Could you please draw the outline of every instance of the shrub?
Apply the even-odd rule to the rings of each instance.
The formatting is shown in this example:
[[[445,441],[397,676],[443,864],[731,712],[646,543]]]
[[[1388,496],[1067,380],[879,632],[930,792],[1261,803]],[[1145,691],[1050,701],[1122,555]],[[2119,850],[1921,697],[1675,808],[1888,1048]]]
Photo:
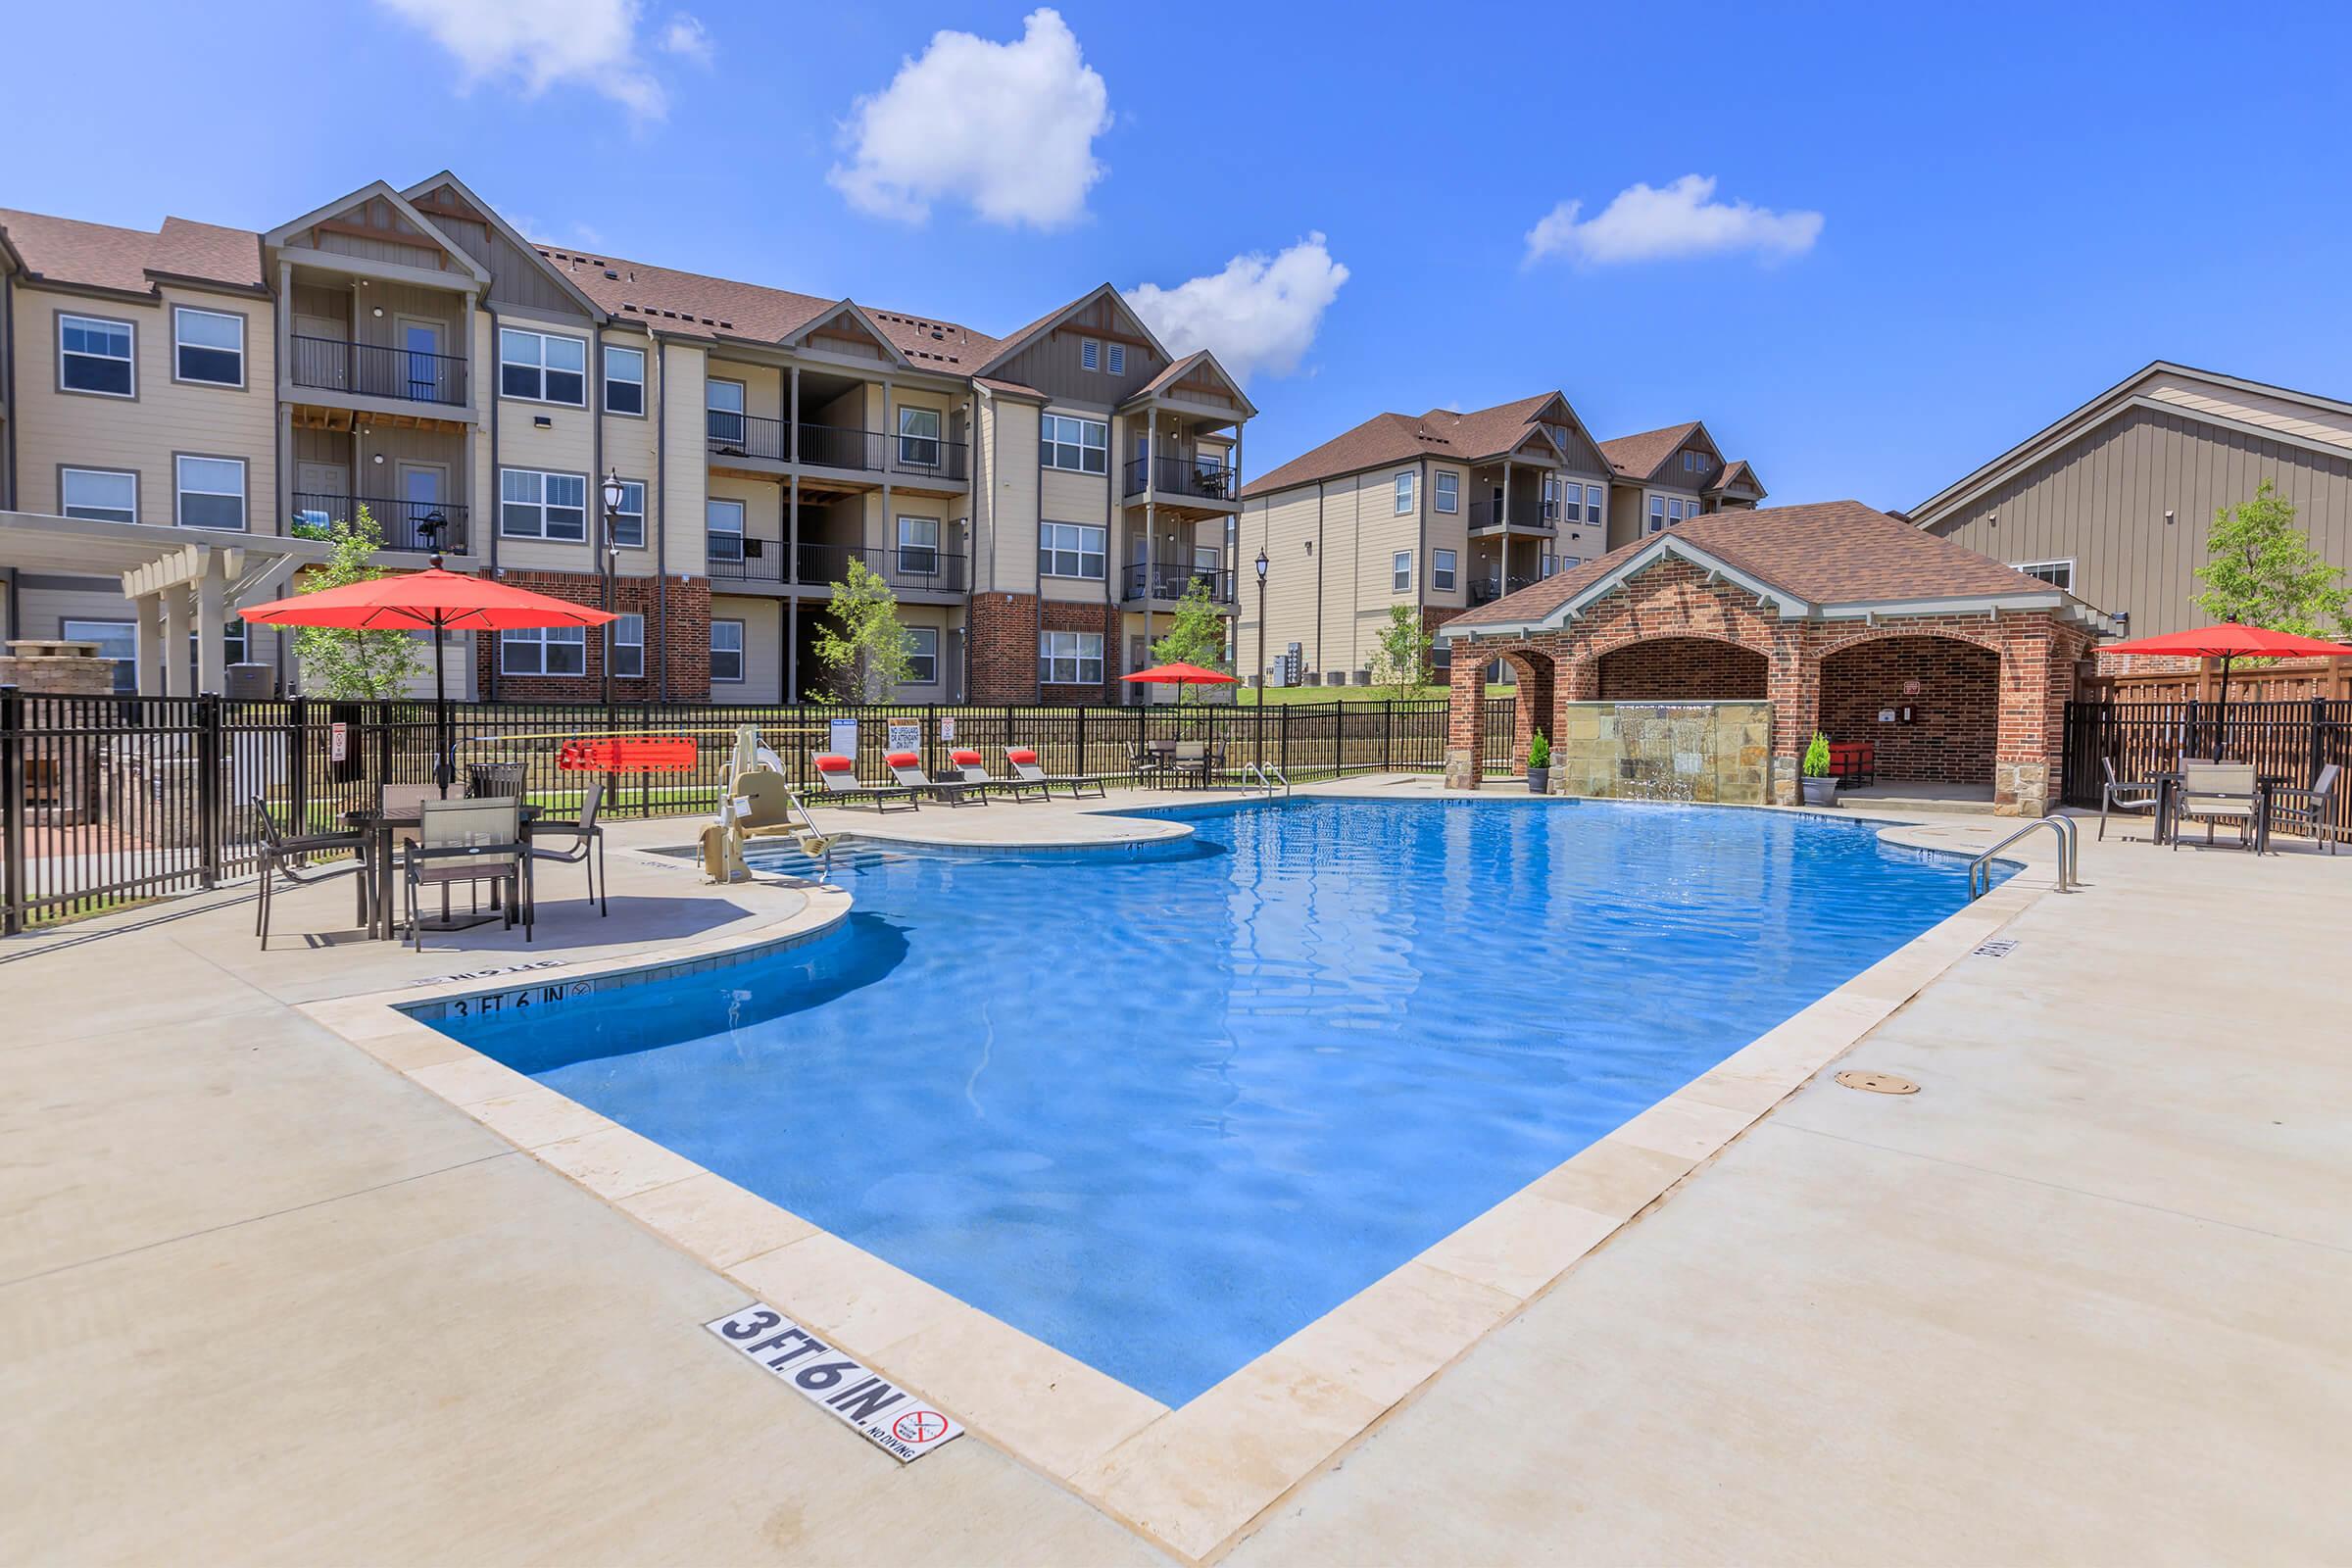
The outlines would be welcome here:
[[[1808,777],[1828,777],[1831,772],[1830,743],[1825,733],[1816,730],[1804,754],[1802,761],[1802,773]]]
[[[1531,742],[1528,764],[1531,769],[1547,768],[1550,761],[1551,747],[1541,729],[1534,732]]]

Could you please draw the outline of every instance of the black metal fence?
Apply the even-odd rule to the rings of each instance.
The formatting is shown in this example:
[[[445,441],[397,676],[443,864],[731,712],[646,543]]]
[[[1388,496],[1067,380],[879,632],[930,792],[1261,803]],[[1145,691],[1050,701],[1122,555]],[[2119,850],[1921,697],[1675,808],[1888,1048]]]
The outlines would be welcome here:
[[[435,776],[433,709],[425,703],[25,695],[0,687],[0,929],[12,935],[38,923],[212,885],[255,867],[266,809],[283,832],[326,831],[371,802],[382,784],[429,784]],[[798,786],[815,785],[810,759],[852,738],[835,724],[853,723],[858,776],[886,779],[884,755],[909,739],[929,769],[945,770],[950,750],[978,750],[993,772],[1005,772],[1004,748],[1033,747],[1048,772],[1096,774],[1133,785],[1153,743],[1204,743],[1219,780],[1237,783],[1254,762],[1300,782],[1361,770],[1435,771],[1444,767],[1448,703],[1433,700],[1256,707],[1202,704],[1123,708],[958,706],[803,707],[463,705],[453,710],[453,767],[461,789],[470,763],[520,763],[525,797],[558,809],[575,805],[590,776],[558,767],[563,741],[591,736],[691,737],[698,743],[691,772],[606,774],[608,814],[634,817],[713,811],[737,726],[754,725]],[[1514,699],[1486,701],[1487,758],[1498,773],[1510,758]]]
[[[2216,758],[2252,763],[2260,774],[2308,786],[2328,762],[2352,776],[2352,701],[2314,699],[2271,702],[2181,703],[2070,703],[2066,710],[2063,799],[2070,806],[2097,808],[2110,763],[2118,781],[2137,781],[2177,767],[2181,760]],[[2335,827],[2352,831],[2352,779],[2337,786],[2330,810]]]

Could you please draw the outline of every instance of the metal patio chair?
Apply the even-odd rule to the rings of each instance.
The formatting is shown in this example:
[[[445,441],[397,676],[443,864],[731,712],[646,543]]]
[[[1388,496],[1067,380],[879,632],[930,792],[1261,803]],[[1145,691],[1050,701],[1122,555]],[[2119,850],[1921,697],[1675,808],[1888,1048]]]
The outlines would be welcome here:
[[[262,948],[266,950],[273,885],[280,876],[301,887],[343,875],[360,873],[366,869],[369,836],[364,829],[289,836],[282,832],[261,796],[251,798],[259,833],[260,884],[257,906],[256,931]],[[298,863],[308,855],[350,851],[352,858],[347,863],[319,869]],[[363,876],[358,883],[358,917],[364,924],[367,914],[368,880]]]
[[[2283,827],[2325,844],[2328,855],[2335,855],[2337,841],[2347,836],[2346,830],[2333,821],[2334,794],[2339,775],[2338,764],[2325,763],[2310,786],[2303,788],[2274,788],[2267,793],[2268,829]]]
[[[589,900],[598,905],[600,915],[609,916],[609,873],[606,866],[604,831],[598,821],[606,780],[596,775],[588,785],[577,820],[538,818],[530,825],[530,858],[535,860],[586,866]],[[541,843],[550,838],[572,840],[568,847],[560,850]]]
[[[404,846],[404,906],[413,942],[420,952],[423,929],[418,898],[422,887],[472,886],[478,906],[478,885],[486,880],[505,892],[504,916],[510,929],[519,918],[529,942],[533,937],[529,845],[521,840],[520,804],[513,799],[425,800],[420,807],[419,840]]]
[[[2253,846],[2261,804],[2261,785],[2254,766],[2244,762],[2183,761],[2171,821],[2171,843],[2176,852],[2180,842],[2183,823],[2202,820],[2207,827],[2207,845],[2213,844],[2216,825],[2227,821],[2237,826],[2242,846]]]
[[[2104,773],[2098,838],[2103,841],[2110,810],[2131,814],[2159,814],[2166,786],[2163,780],[2124,781],[2118,780],[2112,760],[2102,758],[2102,768]]]

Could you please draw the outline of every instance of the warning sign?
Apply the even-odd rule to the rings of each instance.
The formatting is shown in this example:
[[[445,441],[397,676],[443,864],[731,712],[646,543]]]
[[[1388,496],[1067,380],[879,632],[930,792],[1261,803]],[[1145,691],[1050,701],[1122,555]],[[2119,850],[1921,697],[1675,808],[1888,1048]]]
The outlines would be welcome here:
[[[903,1463],[908,1463],[962,1434],[961,1426],[927,1401],[876,1374],[762,1303],[757,1302],[705,1326],[712,1333]]]
[[[921,745],[921,729],[919,724],[892,722],[887,727],[888,749],[893,752],[916,751]]]

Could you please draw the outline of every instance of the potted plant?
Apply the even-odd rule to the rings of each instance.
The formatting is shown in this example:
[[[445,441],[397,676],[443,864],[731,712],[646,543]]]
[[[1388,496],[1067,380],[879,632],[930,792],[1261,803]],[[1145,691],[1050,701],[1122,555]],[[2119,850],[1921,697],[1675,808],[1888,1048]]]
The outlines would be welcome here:
[[[1838,781],[1831,772],[1830,743],[1825,733],[1816,730],[1803,756],[1801,767],[1802,777],[1801,784],[1803,804],[1810,807],[1836,807]]]
[[[1531,794],[1547,794],[1550,747],[1545,735],[1539,729],[1532,736],[1528,760],[1527,785]]]

